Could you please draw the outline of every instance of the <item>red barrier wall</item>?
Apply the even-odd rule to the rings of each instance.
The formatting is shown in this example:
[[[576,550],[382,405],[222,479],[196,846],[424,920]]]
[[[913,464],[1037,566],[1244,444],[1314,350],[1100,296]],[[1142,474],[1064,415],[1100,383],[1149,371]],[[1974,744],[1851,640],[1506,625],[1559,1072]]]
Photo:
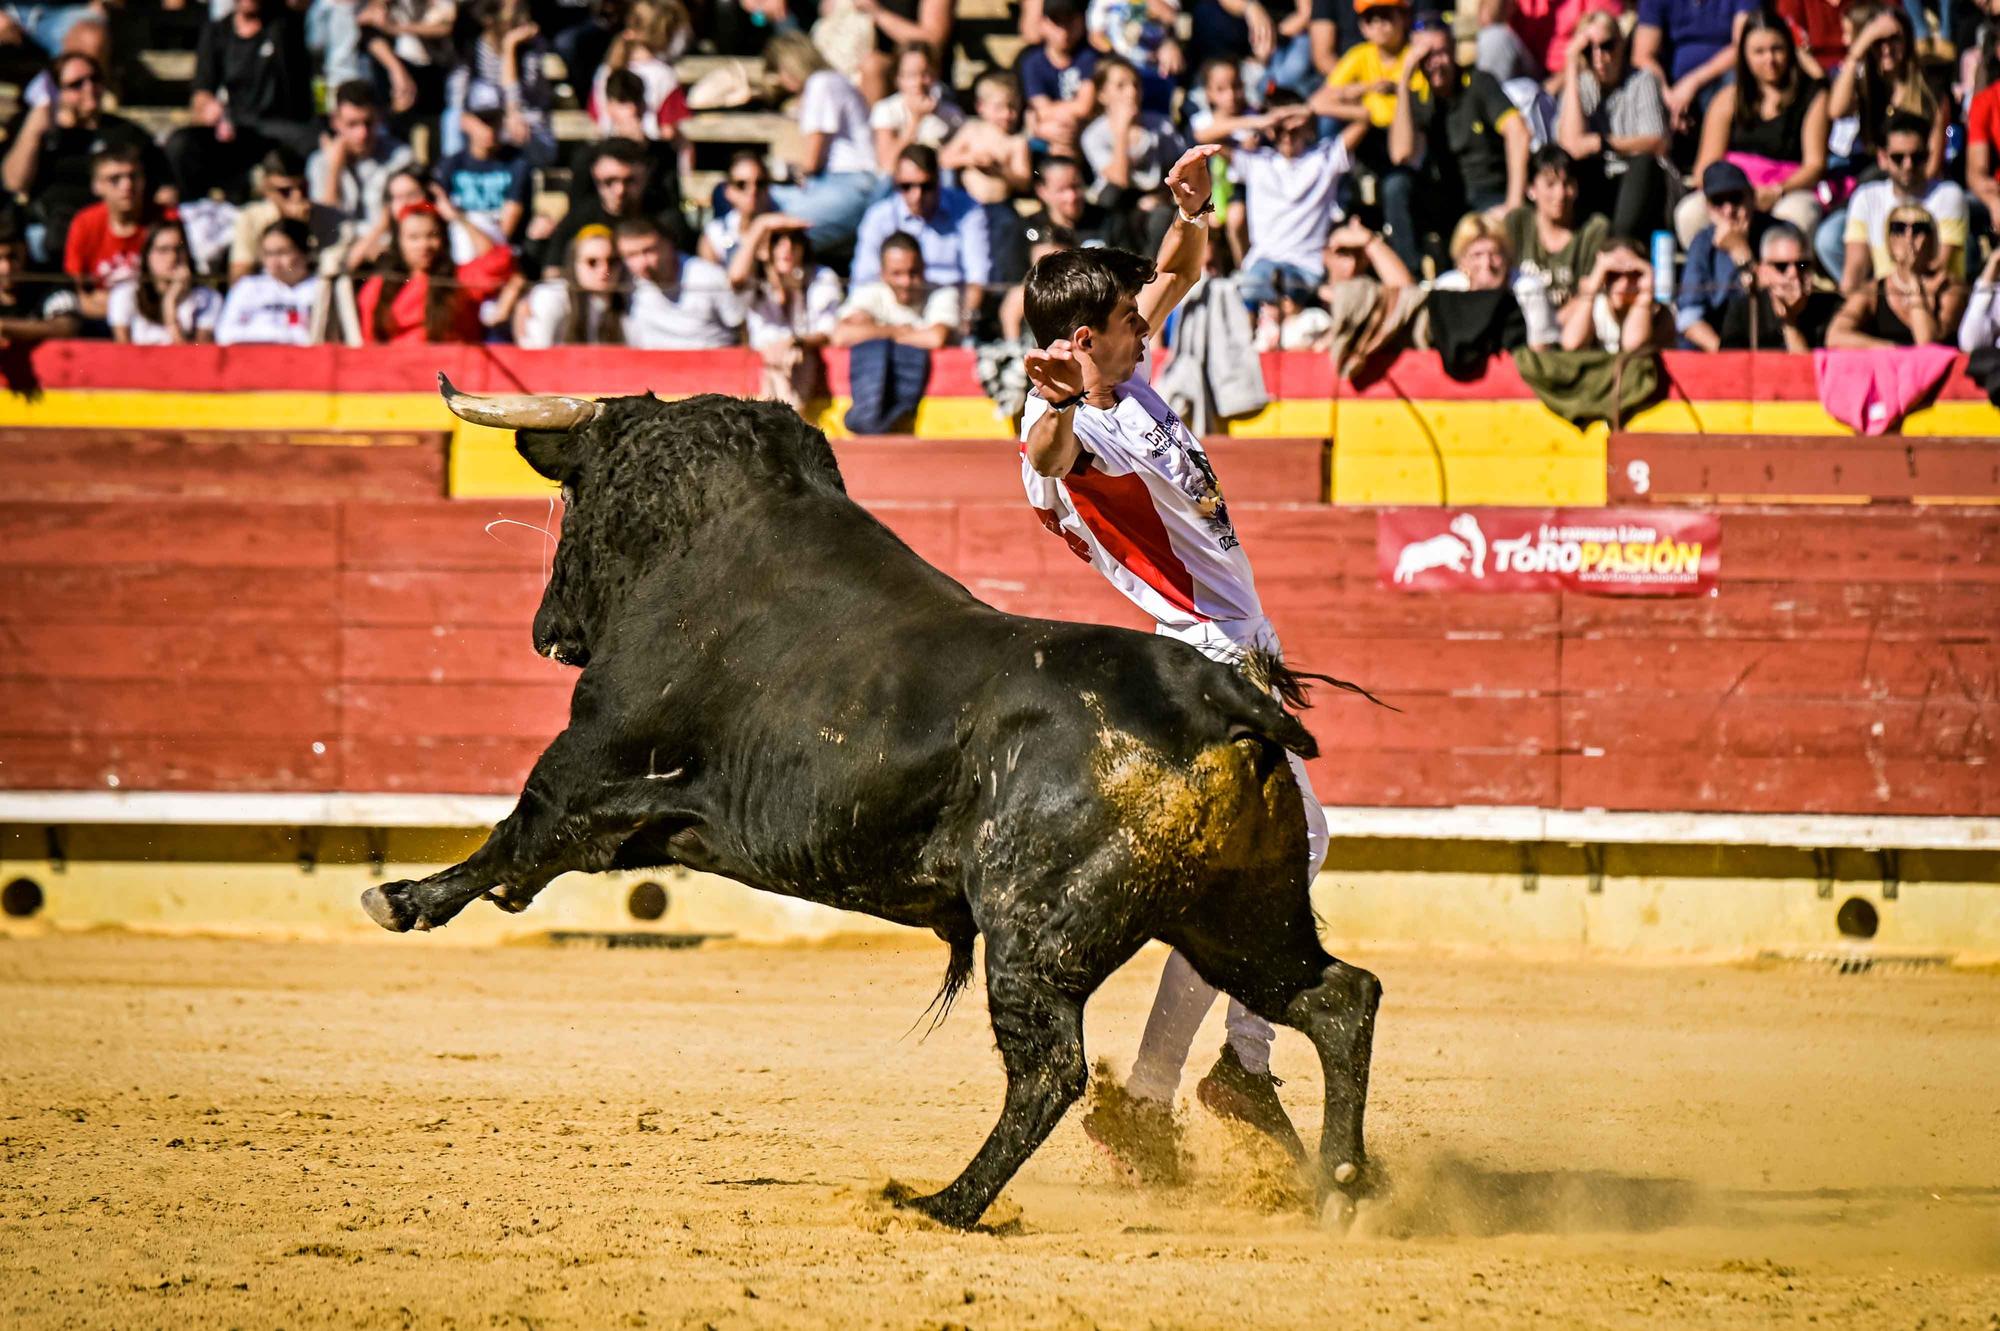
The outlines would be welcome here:
[[[1321,798],[1334,804],[1526,804],[1573,808],[1994,814],[2000,807],[1992,750],[2000,712],[2000,512],[1889,507],[1725,509],[1722,594],[1708,600],[1652,601],[1560,596],[1426,596],[1386,591],[1376,584],[1373,512],[1284,500],[1309,482],[1311,447],[1244,443],[1223,463],[1266,601],[1295,661],[1362,682],[1405,710],[1396,714],[1328,693],[1308,719],[1327,751],[1313,769]],[[45,446],[35,486],[0,505],[0,787],[34,789],[323,790],[510,793],[565,713],[569,673],[532,653],[527,632],[544,576],[552,506],[407,497],[442,456],[442,440],[350,450],[267,483],[255,468],[208,465],[200,498],[166,486],[114,440],[79,438]],[[1137,615],[1018,502],[1009,451],[940,454],[933,444],[843,445],[851,489],[919,551],[1002,609],[1138,625]],[[956,476],[943,503],[897,497],[912,471]]]

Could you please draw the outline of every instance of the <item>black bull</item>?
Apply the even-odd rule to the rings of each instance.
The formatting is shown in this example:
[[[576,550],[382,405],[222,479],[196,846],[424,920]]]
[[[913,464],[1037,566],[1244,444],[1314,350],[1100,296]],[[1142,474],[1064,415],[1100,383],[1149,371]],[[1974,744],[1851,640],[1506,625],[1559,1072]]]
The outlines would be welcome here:
[[[448,403],[464,418],[516,428],[518,450],[567,496],[560,546],[533,631],[538,651],[580,668],[568,724],[537,761],[516,807],[469,860],[424,879],[371,888],[362,899],[369,916],[391,931],[439,927],[480,896],[517,911],[559,873],[683,865],[776,892],[935,931],[950,947],[944,1002],[970,977],[974,937],[984,934],[989,1013],[1008,1082],[1001,1117],[967,1168],[942,1191],[906,1203],[952,1226],[972,1225],[1086,1087],[1082,1005],[1149,938],[1178,947],[1204,977],[1266,1018],[1301,1030],[1318,1048],[1326,1086],[1319,1190],[1355,1194],[1369,1184],[1362,1129],[1378,980],[1323,951],[1308,898],[1306,829],[1286,749],[1311,756],[1312,737],[1267,691],[1181,642],[1118,628],[1019,617],[994,610],[924,561],[847,495],[827,440],[784,406],[711,395],[684,401],[466,397],[443,385]]]

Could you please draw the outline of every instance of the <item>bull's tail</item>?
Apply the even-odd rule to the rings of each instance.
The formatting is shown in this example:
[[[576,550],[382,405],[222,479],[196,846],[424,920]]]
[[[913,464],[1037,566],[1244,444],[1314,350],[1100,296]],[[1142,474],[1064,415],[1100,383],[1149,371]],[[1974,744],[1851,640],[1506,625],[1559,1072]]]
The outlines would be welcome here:
[[[1304,758],[1317,757],[1317,742],[1294,712],[1309,707],[1309,681],[1322,682],[1359,695],[1381,706],[1390,707],[1360,686],[1328,675],[1292,669],[1277,652],[1253,647],[1240,658],[1232,676],[1244,686],[1224,702],[1233,737],[1253,735],[1271,741]]]
[[[950,949],[945,973],[940,988],[912,1026],[912,1030],[928,1016],[932,1018],[925,1032],[925,1039],[946,1020],[957,998],[970,982],[974,967],[974,941],[977,931],[967,928],[962,930],[954,928],[951,932],[939,931]]]
[[[1260,648],[1250,648],[1239,663],[1239,669],[1260,687],[1276,693],[1289,710],[1302,710],[1310,707],[1307,681],[1321,682],[1358,695],[1377,705],[1393,711],[1401,710],[1384,702],[1360,685],[1321,673],[1297,670],[1287,665],[1278,652]]]

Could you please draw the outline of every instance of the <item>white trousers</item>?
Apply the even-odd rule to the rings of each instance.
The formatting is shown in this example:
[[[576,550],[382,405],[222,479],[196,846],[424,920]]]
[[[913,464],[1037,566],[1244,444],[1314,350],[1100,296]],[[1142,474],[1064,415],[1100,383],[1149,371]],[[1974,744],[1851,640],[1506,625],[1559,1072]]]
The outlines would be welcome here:
[[[1218,994],[1177,950],[1166,963],[1127,1087],[1130,1094],[1162,1103],[1172,1102],[1195,1036]],[[1248,646],[1262,646],[1276,651],[1278,643],[1267,619],[1206,622],[1184,629],[1159,625],[1158,633],[1182,639],[1217,661],[1233,663]],[[1227,1039],[1245,1068],[1254,1073],[1267,1073],[1274,1027],[1232,998],[1227,1011]],[[1300,788],[1308,832],[1308,884],[1316,877],[1329,851],[1326,818],[1299,756],[1286,754]]]

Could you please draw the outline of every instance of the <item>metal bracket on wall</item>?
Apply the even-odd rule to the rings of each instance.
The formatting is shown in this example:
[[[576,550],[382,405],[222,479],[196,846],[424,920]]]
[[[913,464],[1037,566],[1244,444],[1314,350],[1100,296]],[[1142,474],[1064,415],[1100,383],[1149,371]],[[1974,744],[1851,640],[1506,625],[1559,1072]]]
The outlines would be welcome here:
[[[1532,843],[1520,843],[1517,848],[1519,854],[1522,889],[1523,893],[1533,893],[1538,890],[1539,876],[1536,845]]]
[[[385,828],[364,828],[364,837],[366,852],[372,875],[379,878],[385,875],[386,867],[388,834]]]
[[[1899,896],[1901,877],[1900,866],[1900,851],[1892,848],[1875,851],[1882,879],[1882,894],[1884,900],[1897,900]]]
[[[51,825],[44,828],[46,858],[50,865],[53,873],[60,874],[67,873],[67,828]]]
[[[1602,894],[1605,874],[1605,847],[1600,843],[1586,843],[1582,847],[1588,878],[1587,892],[1591,894]]]
[[[302,827],[297,829],[297,859],[299,868],[303,873],[310,874],[314,872],[318,863],[320,846],[320,829],[313,827]]]
[[[1835,878],[1834,865],[1834,854],[1830,849],[1816,848],[1811,851],[1817,882],[1817,895],[1819,899],[1830,900],[1834,893]]]

